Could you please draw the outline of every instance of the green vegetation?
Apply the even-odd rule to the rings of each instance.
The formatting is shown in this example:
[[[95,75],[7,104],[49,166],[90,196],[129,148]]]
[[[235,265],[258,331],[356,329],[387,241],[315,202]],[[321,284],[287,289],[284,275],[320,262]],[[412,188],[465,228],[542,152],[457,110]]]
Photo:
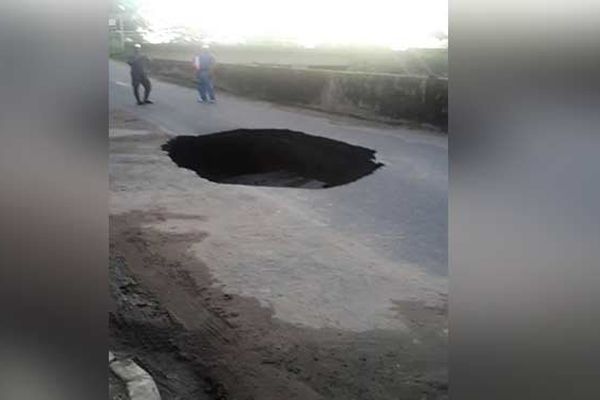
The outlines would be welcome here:
[[[247,45],[214,45],[211,50],[219,62],[229,64],[280,66],[284,67],[303,68],[380,73],[389,73],[401,75],[426,75],[447,76],[448,66],[448,54],[447,49],[414,49],[402,51],[395,51],[383,48],[339,47],[327,47],[305,48],[289,44],[270,45],[260,44],[251,44]],[[183,61],[190,61],[198,50],[198,44],[171,43],[167,44],[144,44],[144,52],[153,58]]]

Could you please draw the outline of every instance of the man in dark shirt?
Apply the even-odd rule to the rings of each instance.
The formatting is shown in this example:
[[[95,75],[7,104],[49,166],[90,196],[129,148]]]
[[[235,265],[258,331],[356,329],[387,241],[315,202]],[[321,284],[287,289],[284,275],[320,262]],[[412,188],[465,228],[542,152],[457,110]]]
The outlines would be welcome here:
[[[148,58],[140,54],[141,45],[137,44],[134,47],[134,55],[127,61],[131,68],[131,76],[134,95],[138,105],[149,104],[154,103],[148,99],[151,89],[151,84],[146,72],[146,67],[148,62]],[[144,101],[140,100],[139,89],[140,83],[144,88]]]

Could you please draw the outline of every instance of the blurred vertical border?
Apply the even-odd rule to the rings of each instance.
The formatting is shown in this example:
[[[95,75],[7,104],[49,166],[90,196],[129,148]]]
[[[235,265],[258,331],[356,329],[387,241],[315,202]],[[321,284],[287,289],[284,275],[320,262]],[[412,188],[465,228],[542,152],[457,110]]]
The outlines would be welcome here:
[[[599,397],[600,361],[596,350],[600,349],[600,77],[600,3],[559,1],[488,1],[450,1],[450,66],[449,111],[450,195],[449,199],[450,309],[450,399],[589,399]]]
[[[107,377],[107,335],[108,181],[107,176],[108,86],[107,1],[5,0],[0,3],[0,316],[0,399],[104,399],[108,398]]]

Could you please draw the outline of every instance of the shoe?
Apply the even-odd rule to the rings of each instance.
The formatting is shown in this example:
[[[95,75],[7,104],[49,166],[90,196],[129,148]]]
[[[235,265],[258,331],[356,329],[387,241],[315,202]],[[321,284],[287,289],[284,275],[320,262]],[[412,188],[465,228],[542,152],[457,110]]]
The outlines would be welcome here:
[[[208,103],[213,104],[217,103],[216,102],[216,100],[214,99],[212,99],[208,101]]]
[[[146,100],[145,99],[144,104],[154,104],[153,101],[149,100]]]
[[[146,103],[139,101],[138,100],[137,105],[143,105]]]

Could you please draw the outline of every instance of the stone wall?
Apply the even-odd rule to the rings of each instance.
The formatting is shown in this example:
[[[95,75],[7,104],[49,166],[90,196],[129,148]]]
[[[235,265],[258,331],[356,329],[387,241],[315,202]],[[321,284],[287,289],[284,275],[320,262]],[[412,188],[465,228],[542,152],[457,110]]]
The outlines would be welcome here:
[[[338,71],[227,64],[219,64],[215,71],[215,84],[219,89],[239,95],[284,104],[296,105],[331,112],[390,122],[406,121],[431,124],[445,130],[447,126],[447,80],[436,78]],[[151,61],[151,73],[164,79],[189,86],[194,86],[194,73],[191,62],[157,59]]]

